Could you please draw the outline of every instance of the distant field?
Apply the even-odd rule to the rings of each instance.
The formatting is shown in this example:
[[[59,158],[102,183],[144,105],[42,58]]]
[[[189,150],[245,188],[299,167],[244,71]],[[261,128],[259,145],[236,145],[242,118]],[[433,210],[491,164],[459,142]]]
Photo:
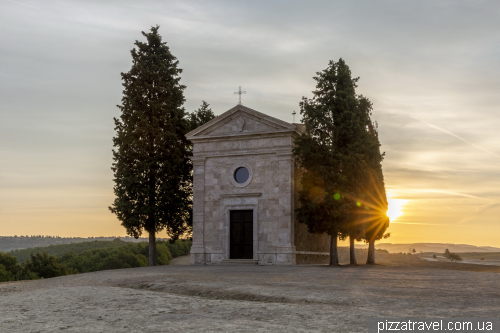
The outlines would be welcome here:
[[[40,247],[44,247],[52,245],[56,245],[76,243],[99,241],[112,241],[117,238],[126,242],[147,242],[149,238],[142,238],[136,239],[132,237],[90,237],[86,238],[78,237],[69,237],[47,236],[0,236],[0,252],[7,252],[18,249],[22,249]],[[157,238],[157,240],[168,240],[165,238]]]
[[[468,260],[476,259],[480,261],[482,257],[485,261],[500,261],[500,252],[470,252],[466,253],[458,253],[463,259]],[[443,253],[433,252],[425,252],[421,255],[424,257],[433,257],[433,255],[439,256],[443,256]]]
[[[415,249],[417,253],[437,253],[435,252],[443,253],[447,249],[452,252],[457,253],[470,253],[474,252],[479,253],[491,253],[500,252],[500,248],[496,247],[486,246],[477,246],[465,244],[434,243],[417,243],[399,244],[385,243],[379,242],[381,243],[376,243],[376,248],[386,249],[391,253],[407,253]],[[357,244],[356,247],[363,248],[361,247],[366,247],[366,244]]]
[[[19,262],[22,262],[29,258],[31,253],[44,252],[54,256],[59,257],[67,253],[73,252],[77,254],[83,252],[87,250],[91,250],[109,248],[114,248],[124,246],[131,243],[123,241],[119,239],[116,239],[112,241],[100,241],[82,242],[69,244],[51,245],[43,247],[36,247],[19,250],[14,250],[9,253],[18,259]]]

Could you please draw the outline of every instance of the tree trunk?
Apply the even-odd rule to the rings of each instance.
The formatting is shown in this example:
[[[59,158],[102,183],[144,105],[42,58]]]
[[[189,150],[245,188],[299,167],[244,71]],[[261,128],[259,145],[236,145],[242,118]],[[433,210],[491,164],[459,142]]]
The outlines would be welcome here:
[[[149,232],[149,266],[156,266],[156,238],[154,230],[153,232]]]
[[[338,251],[337,244],[337,240],[338,234],[336,233],[331,235],[330,250],[330,261],[329,265],[339,265]]]
[[[357,263],[355,255],[354,236],[349,236],[350,248],[350,264],[353,265],[357,265]]]
[[[375,264],[375,240],[373,240],[369,242],[368,253],[367,261],[366,264]]]

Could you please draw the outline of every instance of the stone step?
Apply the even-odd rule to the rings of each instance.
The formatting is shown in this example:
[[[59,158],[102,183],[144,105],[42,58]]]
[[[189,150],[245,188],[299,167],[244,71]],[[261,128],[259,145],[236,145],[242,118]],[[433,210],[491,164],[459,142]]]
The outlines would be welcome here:
[[[258,264],[258,260],[248,259],[223,259],[221,263],[223,265],[256,265]]]

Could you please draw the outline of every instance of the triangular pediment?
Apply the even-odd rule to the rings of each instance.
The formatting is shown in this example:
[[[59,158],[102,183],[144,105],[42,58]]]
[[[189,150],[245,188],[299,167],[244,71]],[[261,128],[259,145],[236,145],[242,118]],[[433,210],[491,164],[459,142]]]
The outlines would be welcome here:
[[[303,132],[295,124],[291,124],[265,114],[242,105],[238,105],[218,116],[212,120],[187,134],[186,137],[190,140],[197,138],[219,137],[224,136],[244,135],[256,133],[288,132],[292,131]]]

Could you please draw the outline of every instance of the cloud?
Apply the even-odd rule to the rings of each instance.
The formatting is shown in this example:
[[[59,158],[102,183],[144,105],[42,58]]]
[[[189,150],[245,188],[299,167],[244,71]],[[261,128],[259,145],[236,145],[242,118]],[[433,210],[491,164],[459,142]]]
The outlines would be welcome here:
[[[500,158],[500,155],[498,155],[479,146],[455,134],[451,132],[434,125],[426,122],[418,118],[412,116],[412,118],[413,118],[429,126],[452,136],[476,148],[496,157]]]
[[[500,207],[500,203],[498,202],[493,202],[477,207],[475,211],[474,212],[463,217],[458,223],[464,223],[469,222],[473,220],[476,220],[482,217],[484,212],[488,210]]]
[[[18,4],[19,5],[35,9],[40,10],[46,11],[51,12],[45,9],[33,6],[23,3],[11,0],[7,0],[7,1]]]

